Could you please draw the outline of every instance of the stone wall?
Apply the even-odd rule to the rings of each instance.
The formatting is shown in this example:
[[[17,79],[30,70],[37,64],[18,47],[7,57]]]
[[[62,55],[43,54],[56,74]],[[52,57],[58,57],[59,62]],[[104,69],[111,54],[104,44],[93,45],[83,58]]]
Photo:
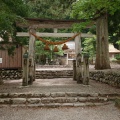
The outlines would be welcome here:
[[[22,71],[20,70],[1,70],[0,73],[1,71],[1,76],[2,80],[8,80],[11,79],[9,80],[13,79],[11,80],[20,79],[22,78]]]
[[[92,70],[94,71],[90,71],[90,78],[93,80],[101,82],[112,86],[120,88],[120,70]]]
[[[120,88],[120,70],[116,70],[113,69],[109,70],[94,70],[90,71],[90,79],[100,82],[111,85],[112,86]],[[50,78],[48,79],[57,78],[72,78],[73,76],[73,70],[64,70],[60,71],[59,69],[59,71],[53,70],[54,71],[50,70],[45,70],[43,71],[36,71],[36,79],[46,79]],[[20,70],[1,70],[1,76],[3,80],[6,80],[13,79],[11,80],[20,79],[22,78],[22,71]]]
[[[40,70],[42,71],[36,70],[36,79],[45,79],[60,78],[72,78],[73,76],[73,70],[61,70],[63,71],[57,70]],[[1,76],[2,80],[13,80],[22,79],[22,70],[1,70]]]

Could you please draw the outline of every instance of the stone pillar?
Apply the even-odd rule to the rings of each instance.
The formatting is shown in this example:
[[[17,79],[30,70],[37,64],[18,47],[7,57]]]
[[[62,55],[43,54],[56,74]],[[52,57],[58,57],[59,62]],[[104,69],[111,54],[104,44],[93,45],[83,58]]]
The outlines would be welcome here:
[[[45,65],[49,65],[48,60],[48,58],[46,58],[46,62]]]
[[[56,32],[57,34],[58,29],[56,28],[53,29],[55,34]]]
[[[68,52],[67,54],[66,61],[66,65],[68,65]]]
[[[81,48],[81,37],[79,34],[75,39],[75,47],[76,61],[76,77],[77,83],[82,83],[82,63],[81,65],[82,61]]]
[[[85,85],[89,85],[89,58],[88,54],[85,54],[83,58],[84,61],[83,66],[83,84]]]
[[[27,49],[23,55],[23,77],[22,86],[27,86],[28,84],[28,66],[29,62],[28,55]]]
[[[73,60],[73,80],[76,80],[76,60]]]
[[[29,43],[29,76],[28,74],[29,78],[28,84],[32,84],[33,82],[34,80],[35,82],[35,37],[34,36],[30,34]],[[30,31],[29,29],[30,33],[34,33],[35,35],[36,31],[34,29],[30,28]]]
[[[77,83],[82,84],[83,82],[83,68],[82,70],[83,67],[82,62],[83,64],[82,59],[82,54],[78,53],[76,59],[76,67],[77,75],[76,73],[77,76],[76,77]]]

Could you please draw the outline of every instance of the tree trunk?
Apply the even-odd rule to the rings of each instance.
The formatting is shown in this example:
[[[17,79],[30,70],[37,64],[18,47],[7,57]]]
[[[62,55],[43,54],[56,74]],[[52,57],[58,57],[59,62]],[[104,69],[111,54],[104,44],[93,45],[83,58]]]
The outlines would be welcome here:
[[[97,43],[96,50],[96,56],[95,69],[108,69],[112,68],[110,66],[109,54],[108,45],[109,44],[108,41],[108,27],[107,14],[104,15],[98,19],[96,23],[97,25],[96,31],[97,37],[97,41],[96,45]]]
[[[35,37],[34,36],[30,34],[29,47],[29,76],[28,74],[29,78],[28,84],[32,84],[33,82],[34,80],[35,82]],[[35,30],[34,29],[30,29],[30,32],[35,34]]]

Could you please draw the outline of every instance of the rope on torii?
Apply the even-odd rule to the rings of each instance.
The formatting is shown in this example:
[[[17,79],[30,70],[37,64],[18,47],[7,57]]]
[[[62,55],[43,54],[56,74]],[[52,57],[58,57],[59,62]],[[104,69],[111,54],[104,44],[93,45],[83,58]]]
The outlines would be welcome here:
[[[30,34],[34,36],[34,37],[38,39],[44,43],[48,45],[59,45],[67,42],[72,40],[73,39],[77,36],[81,34],[82,33],[78,33],[71,37],[66,40],[56,42],[45,40],[42,38],[33,33],[30,32]]]

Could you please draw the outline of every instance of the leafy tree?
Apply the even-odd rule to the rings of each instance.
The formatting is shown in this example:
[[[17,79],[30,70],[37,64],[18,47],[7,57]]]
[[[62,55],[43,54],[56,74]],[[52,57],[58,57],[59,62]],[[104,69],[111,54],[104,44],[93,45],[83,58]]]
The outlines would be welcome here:
[[[8,42],[10,37],[12,37],[13,42],[17,42],[16,39],[17,41],[16,36],[16,27],[15,23],[16,21],[20,21],[20,20],[24,21],[23,17],[27,17],[29,12],[28,7],[24,2],[23,0],[0,0],[0,36],[4,41],[6,43]]]
[[[43,18],[48,19],[46,18],[51,19],[69,19],[70,17],[70,13],[72,8],[71,5],[74,1],[77,1],[75,0],[30,0],[32,1],[27,1],[27,3],[30,7],[31,8],[30,12],[31,10],[31,15],[32,17]]]
[[[120,1],[118,0],[86,0],[79,0],[73,4],[73,8],[72,15],[74,18],[81,19],[86,19],[86,22],[83,22],[83,24],[80,24],[80,27],[77,26],[79,30],[79,28],[84,28],[84,26],[89,25],[91,21],[95,21],[96,23],[96,28],[97,40],[96,57],[96,61],[95,68],[98,69],[106,69],[110,68],[110,64],[108,50],[108,21],[107,17],[110,15],[112,16],[118,10],[120,10],[119,5],[120,5]]]

